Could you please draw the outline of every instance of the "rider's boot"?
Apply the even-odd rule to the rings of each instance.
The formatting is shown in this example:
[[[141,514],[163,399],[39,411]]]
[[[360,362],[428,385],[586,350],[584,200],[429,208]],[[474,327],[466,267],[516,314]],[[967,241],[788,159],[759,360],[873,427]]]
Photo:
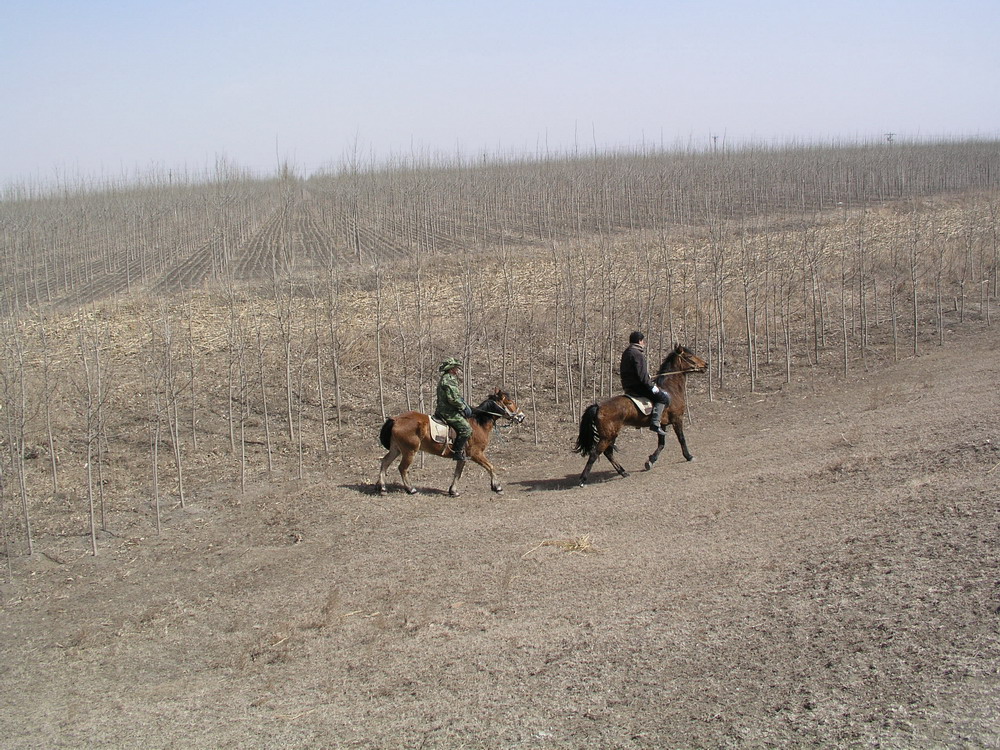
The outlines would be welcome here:
[[[664,436],[668,433],[663,428],[661,424],[661,420],[663,412],[667,404],[659,401],[654,402],[654,403],[650,421],[649,429],[660,436]]]
[[[465,437],[457,437],[454,442],[452,448],[452,458],[457,461],[467,461],[467,456],[464,451],[465,446],[469,439],[466,435]]]

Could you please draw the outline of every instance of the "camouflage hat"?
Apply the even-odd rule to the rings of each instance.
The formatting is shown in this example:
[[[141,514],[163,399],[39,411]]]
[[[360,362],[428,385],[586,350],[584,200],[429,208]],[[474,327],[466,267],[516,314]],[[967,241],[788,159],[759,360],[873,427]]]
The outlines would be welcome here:
[[[439,371],[443,373],[455,368],[462,368],[462,364],[461,361],[455,358],[447,358],[439,367]]]

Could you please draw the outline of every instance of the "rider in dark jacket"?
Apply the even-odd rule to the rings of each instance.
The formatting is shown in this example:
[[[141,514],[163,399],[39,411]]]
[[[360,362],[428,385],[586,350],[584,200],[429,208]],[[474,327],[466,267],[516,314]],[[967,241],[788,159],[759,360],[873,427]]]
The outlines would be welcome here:
[[[622,386],[626,394],[650,398],[654,405],[650,421],[650,429],[660,435],[667,435],[661,424],[661,418],[664,410],[670,401],[669,395],[655,384],[649,376],[645,350],[645,337],[642,332],[634,331],[630,335],[628,348],[623,352],[620,367],[620,374]]]

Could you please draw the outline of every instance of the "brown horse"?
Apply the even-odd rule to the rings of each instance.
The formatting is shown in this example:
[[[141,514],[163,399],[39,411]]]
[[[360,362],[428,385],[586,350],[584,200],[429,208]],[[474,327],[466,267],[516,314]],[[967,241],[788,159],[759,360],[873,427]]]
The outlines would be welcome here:
[[[580,478],[581,486],[585,485],[595,461],[603,453],[622,478],[629,475],[614,457],[615,442],[622,428],[626,426],[640,428],[649,427],[649,417],[643,414],[631,399],[623,394],[588,407],[582,416],[575,451],[589,457]],[[683,430],[683,417],[685,410],[686,374],[693,372],[705,373],[708,363],[685,347],[678,344],[661,364],[654,380],[658,387],[669,394],[670,402],[661,419],[661,425],[672,425],[685,459],[691,461],[693,457],[687,446]],[[665,436],[659,434],[657,448],[648,458],[644,469],[651,469],[665,445]]]
[[[434,442],[430,433],[430,419],[428,415],[413,410],[386,420],[380,431],[380,442],[389,451],[382,460],[377,489],[382,494],[386,494],[386,472],[393,461],[401,456],[399,470],[405,490],[412,495],[418,491],[409,483],[407,472],[417,452],[421,451],[439,456],[452,457],[451,445]],[[525,417],[510,396],[501,389],[496,389],[474,412],[474,416],[469,421],[472,428],[472,434],[465,448],[468,457],[486,469],[490,476],[491,488],[495,493],[502,493],[502,488],[497,480],[494,468],[484,454],[497,419],[504,417],[516,423],[524,422]],[[456,462],[455,471],[448,495],[459,497],[458,484],[467,462]]]

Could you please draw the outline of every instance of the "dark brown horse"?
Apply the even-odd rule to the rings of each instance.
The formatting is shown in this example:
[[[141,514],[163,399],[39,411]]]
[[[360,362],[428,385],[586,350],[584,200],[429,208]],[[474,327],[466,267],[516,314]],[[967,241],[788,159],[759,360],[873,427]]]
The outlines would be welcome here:
[[[435,443],[430,434],[430,416],[414,411],[408,411],[394,418],[387,419],[380,430],[380,442],[389,451],[382,460],[377,487],[381,494],[387,493],[386,474],[389,467],[396,458],[401,456],[399,470],[405,490],[412,495],[418,491],[409,483],[407,473],[418,451],[448,457],[452,457],[451,444]],[[491,490],[501,494],[502,488],[497,480],[495,470],[484,454],[497,419],[504,417],[516,423],[524,422],[525,417],[510,396],[501,389],[497,389],[477,408],[469,421],[472,428],[472,434],[465,448],[468,457],[487,470],[490,476]],[[458,484],[467,462],[456,462],[454,477],[449,488],[449,496],[459,496]]]
[[[602,453],[622,477],[629,475],[614,456],[615,442],[622,428],[627,426],[642,428],[649,427],[649,416],[643,414],[633,401],[625,395],[619,395],[588,407],[582,416],[575,451],[589,457],[580,478],[581,486],[587,483],[592,466]],[[662,362],[654,379],[658,387],[669,394],[670,402],[661,419],[661,424],[673,427],[685,459],[691,461],[693,457],[687,446],[683,430],[683,417],[685,410],[686,376],[692,372],[704,373],[708,366],[707,362],[685,347],[678,344]],[[645,470],[651,469],[665,445],[665,436],[659,435],[656,449],[647,459]]]

